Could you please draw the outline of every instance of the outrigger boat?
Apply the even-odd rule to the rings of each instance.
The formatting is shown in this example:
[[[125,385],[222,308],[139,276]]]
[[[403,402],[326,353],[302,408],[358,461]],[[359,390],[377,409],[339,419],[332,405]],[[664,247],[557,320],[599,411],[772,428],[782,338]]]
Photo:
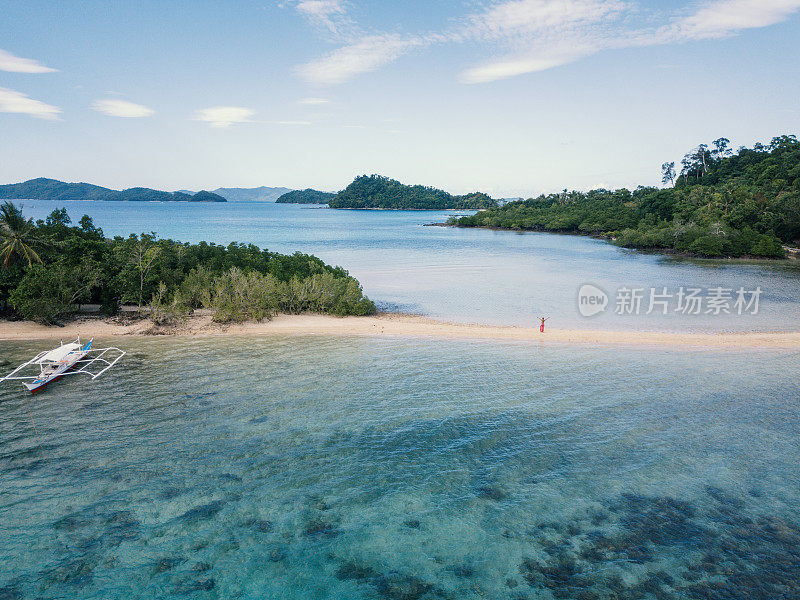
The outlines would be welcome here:
[[[94,380],[115,365],[126,353],[118,348],[112,347],[98,349],[93,347],[93,338],[83,345],[78,337],[75,341],[66,344],[62,342],[60,346],[48,351],[43,352],[27,362],[19,366],[10,373],[4,377],[0,378],[0,383],[9,380],[21,380],[26,389],[32,393],[39,391],[52,382],[66,375],[87,374]],[[34,366],[40,366],[40,371],[38,375],[24,375],[25,369]],[[102,368],[98,371],[88,369],[95,364]]]

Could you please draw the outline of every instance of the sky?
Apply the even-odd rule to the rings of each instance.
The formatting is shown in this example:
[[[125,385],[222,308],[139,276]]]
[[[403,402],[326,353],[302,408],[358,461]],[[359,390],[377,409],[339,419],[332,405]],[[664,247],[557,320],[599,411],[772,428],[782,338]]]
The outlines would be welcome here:
[[[375,173],[460,193],[482,191],[497,197],[529,196],[564,189],[616,188],[660,184],[660,164],[679,159],[696,145],[727,136],[735,148],[800,130],[800,0],[320,0],[234,1],[0,1],[0,184],[40,177],[89,182],[117,189],[139,186],[168,190],[268,186],[341,190],[357,175]]]

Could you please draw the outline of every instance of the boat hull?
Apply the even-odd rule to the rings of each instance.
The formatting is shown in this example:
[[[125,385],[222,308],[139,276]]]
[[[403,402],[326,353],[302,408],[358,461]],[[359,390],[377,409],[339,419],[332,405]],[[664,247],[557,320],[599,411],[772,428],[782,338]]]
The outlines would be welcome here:
[[[32,383],[27,383],[23,382],[23,386],[25,386],[30,393],[34,394],[44,389],[48,385],[64,376],[69,371],[73,369],[89,352],[82,352],[74,357],[76,358],[45,379],[37,380]]]

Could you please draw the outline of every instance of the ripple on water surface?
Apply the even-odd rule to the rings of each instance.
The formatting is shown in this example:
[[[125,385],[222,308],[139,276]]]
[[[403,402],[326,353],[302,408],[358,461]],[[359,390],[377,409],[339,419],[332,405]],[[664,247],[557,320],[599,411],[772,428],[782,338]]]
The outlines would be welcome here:
[[[398,600],[437,598],[791,598],[800,596],[800,454],[798,385],[785,374],[798,371],[799,358],[786,354],[714,354],[534,347],[507,344],[309,337],[265,340],[165,339],[125,341],[131,351],[119,368],[91,384],[72,378],[31,399],[12,386],[0,390],[0,598],[375,598]],[[32,353],[34,345],[0,344],[0,355],[13,362]],[[39,433],[38,441],[30,424],[29,407]]]

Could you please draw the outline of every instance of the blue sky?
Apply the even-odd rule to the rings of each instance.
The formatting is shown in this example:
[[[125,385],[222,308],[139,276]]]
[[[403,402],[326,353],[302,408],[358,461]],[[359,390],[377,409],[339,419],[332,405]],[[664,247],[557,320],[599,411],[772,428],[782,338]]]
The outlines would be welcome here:
[[[284,0],[273,2],[49,2],[0,0],[0,183],[44,176],[121,188],[139,185],[170,190],[262,185],[339,190],[361,173],[381,173],[405,182],[432,185],[457,193],[479,190],[498,196],[528,196],[545,191],[658,184],[660,163],[678,159],[693,146],[725,135],[738,147],[800,129],[800,0],[409,0],[402,2],[351,0]]]

